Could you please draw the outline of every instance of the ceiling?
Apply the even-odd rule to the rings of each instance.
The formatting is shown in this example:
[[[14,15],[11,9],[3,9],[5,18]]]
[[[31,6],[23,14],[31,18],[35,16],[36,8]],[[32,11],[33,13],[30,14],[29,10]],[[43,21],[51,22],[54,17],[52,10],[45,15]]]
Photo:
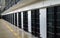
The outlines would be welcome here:
[[[2,11],[4,9],[5,5],[5,0],[0,0],[0,10]]]
[[[0,1],[0,11],[1,9],[1,0]]]

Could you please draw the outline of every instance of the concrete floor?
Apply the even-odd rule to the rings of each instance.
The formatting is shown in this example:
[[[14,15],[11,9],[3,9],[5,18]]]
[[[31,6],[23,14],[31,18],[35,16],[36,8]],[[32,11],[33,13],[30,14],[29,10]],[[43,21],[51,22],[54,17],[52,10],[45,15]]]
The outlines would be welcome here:
[[[16,27],[13,25],[12,25],[9,23],[1,19],[0,20],[0,38],[37,38],[31,35],[31,34],[26,32],[22,30],[17,27]]]
[[[7,25],[3,23],[1,19],[0,20],[0,38],[16,38],[16,36],[4,25]]]

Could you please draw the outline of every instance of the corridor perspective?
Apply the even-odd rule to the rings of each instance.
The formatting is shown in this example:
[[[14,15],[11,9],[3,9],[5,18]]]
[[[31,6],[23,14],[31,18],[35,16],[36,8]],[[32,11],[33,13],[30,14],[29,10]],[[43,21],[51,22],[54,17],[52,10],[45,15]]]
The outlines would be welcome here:
[[[60,38],[60,0],[0,0],[0,38]]]

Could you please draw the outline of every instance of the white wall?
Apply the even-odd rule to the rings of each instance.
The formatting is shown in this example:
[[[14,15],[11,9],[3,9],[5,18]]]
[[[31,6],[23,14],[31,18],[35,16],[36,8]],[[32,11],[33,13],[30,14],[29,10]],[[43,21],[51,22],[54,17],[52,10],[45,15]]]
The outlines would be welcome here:
[[[31,34],[31,11],[28,11],[28,30]]]
[[[44,9],[40,9],[40,34],[42,35],[39,35],[43,38],[48,38],[46,37],[47,35],[47,29],[46,18],[46,8],[42,8]]]
[[[23,12],[21,12],[21,26],[23,30]]]

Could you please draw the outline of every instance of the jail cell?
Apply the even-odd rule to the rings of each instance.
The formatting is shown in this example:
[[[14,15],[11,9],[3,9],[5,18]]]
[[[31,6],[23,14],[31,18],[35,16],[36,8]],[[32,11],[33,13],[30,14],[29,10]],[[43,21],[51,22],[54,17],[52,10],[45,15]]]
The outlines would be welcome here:
[[[39,9],[35,9],[37,10],[31,10],[31,26],[32,34],[37,37],[40,38],[40,27],[39,22],[40,24],[39,19]]]
[[[23,11],[23,29],[28,32],[28,12],[27,11]]]
[[[15,13],[15,26],[17,26],[17,13]]]
[[[54,29],[55,31],[54,27],[55,29],[54,24],[54,19],[55,21],[54,16],[54,7],[49,7],[51,8],[47,8],[47,26],[48,30],[47,28],[48,32],[47,31],[48,35],[47,33],[48,38],[51,37],[49,38],[54,38]]]
[[[10,14],[8,14],[8,21],[10,24]]]
[[[6,19],[8,22],[8,15],[6,15]]]
[[[13,24],[13,14],[11,14],[11,24]]]
[[[13,12],[12,16],[13,26],[14,24],[14,14]]]
[[[60,6],[56,6],[55,8],[56,16],[56,38],[60,38]]]
[[[10,24],[11,22],[11,14],[9,14]]]
[[[9,17],[10,19],[9,15],[9,13],[7,16],[8,19],[7,19],[9,23]]]
[[[11,18],[10,22],[11,20],[11,25],[13,20],[12,19],[12,14],[10,14],[10,20]]]
[[[21,25],[21,12],[18,12],[18,24],[19,26],[17,27],[22,28]]]
[[[56,7],[51,7],[47,8],[47,29],[48,27],[47,32],[47,37],[50,38],[60,38],[60,34],[59,36],[60,32],[60,6],[54,6]]]

